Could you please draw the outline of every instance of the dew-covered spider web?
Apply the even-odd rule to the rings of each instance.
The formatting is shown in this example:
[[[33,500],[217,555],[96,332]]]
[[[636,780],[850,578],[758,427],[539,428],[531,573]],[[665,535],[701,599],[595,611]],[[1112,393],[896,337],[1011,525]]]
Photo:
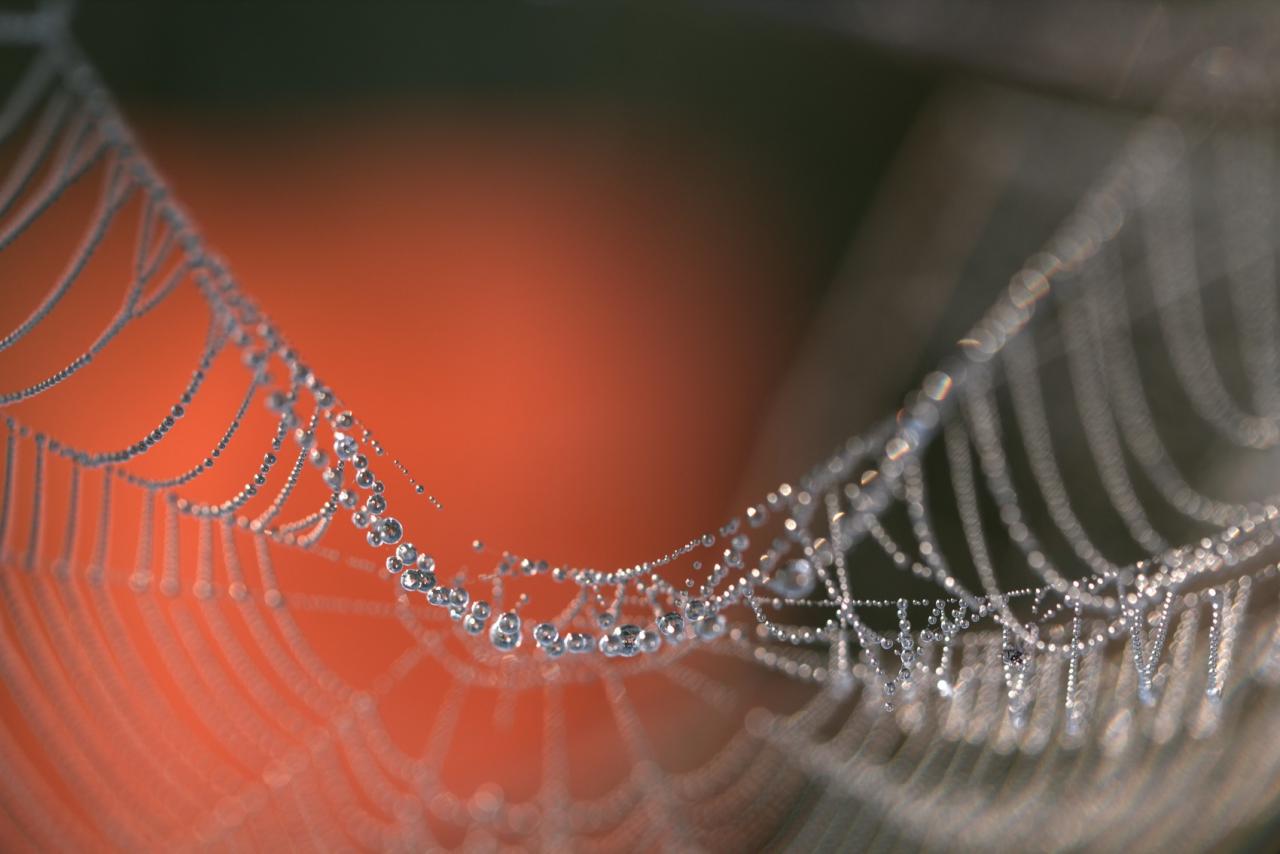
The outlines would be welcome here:
[[[1245,53],[1203,53],[1153,115],[1111,122],[1120,145],[1044,248],[1001,276],[1009,282],[982,317],[895,411],[724,524],[625,567],[582,567],[476,540],[464,565],[440,557],[448,511],[412,470],[412,449],[384,448],[213,253],[147,157],[56,12],[0,17],[0,41],[15,70],[0,111],[0,266],[6,302],[23,313],[0,337],[4,417],[0,663],[0,838],[7,849],[568,847],[736,850],[762,845],[1008,849],[1207,847],[1266,817],[1280,793],[1280,610],[1277,606],[1280,338],[1276,277],[1280,190],[1275,130],[1265,106],[1233,96],[1261,74]],[[159,409],[143,411],[145,375],[107,385],[111,354],[151,328],[152,358],[192,368]],[[400,650],[355,676],[333,663],[353,624]],[[102,318],[70,351],[60,318],[93,314]],[[105,406],[131,426],[128,438],[108,444],[97,419]],[[893,596],[861,593],[886,576]],[[364,594],[333,583],[358,574]]]

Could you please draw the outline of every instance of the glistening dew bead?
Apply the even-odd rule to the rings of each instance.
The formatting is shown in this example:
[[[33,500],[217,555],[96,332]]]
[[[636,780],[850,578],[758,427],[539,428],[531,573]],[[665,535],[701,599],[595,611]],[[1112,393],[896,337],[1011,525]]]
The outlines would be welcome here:
[[[378,529],[382,542],[389,545],[393,545],[399,542],[403,536],[403,529],[400,523],[396,518],[388,517],[381,520]]]
[[[339,433],[335,437],[333,448],[335,454],[339,459],[348,460],[355,456],[358,450],[358,443],[352,438]]]
[[[496,621],[496,625],[503,633],[517,633],[520,631],[521,623],[519,616],[513,611],[507,611],[500,615]]]
[[[503,617],[515,615],[508,613],[496,620],[490,630],[490,640],[494,647],[503,652],[515,650],[521,643],[521,636],[518,619],[514,622],[508,621],[504,622]]]
[[[395,555],[404,565],[412,565],[416,563],[418,554],[413,544],[409,542],[402,542],[397,547]],[[424,569],[429,569],[433,567],[418,567]]]
[[[644,653],[654,653],[659,649],[662,643],[662,636],[656,631],[646,629],[641,631],[636,640],[636,644],[639,650]]]
[[[678,613],[671,612],[663,615],[657,621],[657,626],[660,632],[666,637],[671,640],[678,639],[683,632],[684,628],[684,618]]]

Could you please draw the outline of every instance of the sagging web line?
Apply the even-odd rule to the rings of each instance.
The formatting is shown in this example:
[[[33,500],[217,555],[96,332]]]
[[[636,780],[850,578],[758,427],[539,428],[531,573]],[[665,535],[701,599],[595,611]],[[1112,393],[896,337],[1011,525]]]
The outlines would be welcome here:
[[[259,517],[248,520],[250,527],[259,527],[270,521],[276,514],[294,485],[302,467],[304,454],[309,444],[313,441],[310,437],[314,431],[318,415],[319,405],[329,399],[332,403],[332,394],[326,389],[320,389],[317,394],[317,411],[313,412],[305,428],[299,428],[307,440],[298,442],[302,447],[296,458],[288,479],[269,508]],[[220,286],[223,292],[232,292],[234,288],[226,274],[216,262],[209,262],[201,256],[201,250],[194,248],[196,239],[189,233],[185,232],[181,217],[165,209],[166,214],[177,228],[183,231],[182,239],[176,242],[184,244],[191,255],[195,256],[196,262],[192,262],[192,266],[208,263],[211,268],[224,277]],[[236,496],[218,506],[208,505],[188,506],[179,498],[178,505],[185,511],[218,515],[237,509],[256,493],[252,482]],[[873,508],[871,514],[864,514],[851,520],[851,524],[853,528],[865,527],[875,535],[878,542],[888,551],[893,552],[893,557],[900,560],[902,553],[891,545],[876,521],[878,508]],[[838,593],[835,587],[828,585],[828,591],[836,611],[847,612],[852,606],[852,600],[847,591],[848,583],[845,571],[837,564],[836,575],[840,582],[841,589]],[[857,620],[844,613],[841,617],[841,631],[846,636],[852,627],[858,636],[858,640],[865,645],[884,644],[883,638],[861,626]],[[719,597],[719,601],[713,601],[709,610],[705,604],[693,603],[699,616],[697,623],[706,623],[707,611],[718,612],[717,604],[723,606],[726,602],[731,603],[737,599],[731,585],[727,595]],[[325,522],[316,512],[302,517],[296,522],[284,525],[285,533],[292,533],[291,529],[304,527],[314,522],[316,526],[314,534],[322,533]],[[37,311],[33,319],[41,319],[47,312],[47,307],[53,305],[74,279],[74,276],[58,286]],[[57,196],[69,181],[67,169],[62,171],[63,182],[56,183],[42,196],[36,207],[37,211],[42,209],[47,199]],[[136,264],[140,281],[154,266],[144,260],[150,256],[145,248],[145,238],[141,243]],[[891,458],[901,452],[902,445],[906,445],[910,451],[911,437],[904,439],[902,435],[896,435],[885,444],[886,449],[893,449],[885,454]],[[229,429],[223,441],[219,443],[219,449],[224,448],[226,444],[234,435],[245,406],[255,390],[255,383],[251,383],[250,390],[245,403]],[[110,174],[105,211],[108,213],[114,209],[112,194],[117,184],[119,170],[112,170]],[[1065,594],[1067,587],[1063,577],[1053,571],[1046,573],[1046,578],[1057,593]],[[214,314],[230,315],[229,312],[205,280],[199,280],[204,282],[203,288],[207,295],[213,294]],[[280,426],[273,440],[273,448],[279,449],[284,431],[290,424],[290,418],[282,416],[280,420]],[[134,170],[144,185],[154,181],[154,174],[143,164]],[[80,454],[81,460],[86,464],[100,463],[112,455],[97,455],[91,456]],[[93,246],[101,230],[102,216],[91,232],[86,244]],[[149,232],[151,205],[144,213],[144,227],[140,230],[144,238]],[[108,139],[120,140],[125,138],[113,122],[109,126],[112,132],[107,135]],[[293,397],[297,392],[298,371],[294,371],[294,380],[285,398]],[[1016,304],[1016,295],[1013,315],[1015,319],[1014,325],[1019,327],[1025,320],[1017,318],[1017,313],[1026,307]],[[163,438],[164,426],[171,426],[171,418],[168,425],[163,423],[150,437],[158,441]],[[985,585],[989,597],[997,597],[1003,594],[996,593],[997,585],[989,583]],[[968,597],[968,604],[978,610],[984,605],[971,595],[965,593]],[[793,633],[784,633],[779,627],[774,627],[774,638],[782,636],[791,638]],[[622,587],[618,586],[618,594],[613,598],[616,606],[625,601],[622,595]],[[1025,292],[1029,284],[1025,281],[1015,282],[1015,290],[1020,289]],[[186,475],[182,475],[176,480],[183,480],[189,475],[197,475],[201,469],[197,466]],[[133,304],[136,289],[136,285],[126,302],[126,309]],[[265,475],[273,461],[270,454],[261,474]],[[20,330],[24,334],[35,325],[29,320]],[[1093,599],[1092,594],[1076,593],[1079,597],[1087,602]],[[74,457],[78,453],[73,449],[65,449],[58,446],[57,450],[63,451]],[[833,531],[832,540],[836,540],[847,532],[837,530]],[[236,303],[241,299],[238,294],[233,293],[227,302]],[[808,640],[819,636],[813,633],[801,634],[801,639]],[[342,470],[342,463],[335,471],[337,480],[341,482]],[[983,343],[979,338],[972,338],[969,343],[977,344],[980,350]],[[1017,625],[1014,630],[1026,638],[1027,632]],[[232,319],[229,323],[229,332],[238,330]],[[42,386],[57,381],[56,377],[37,385]],[[994,598],[988,598],[986,607],[993,607]],[[127,151],[131,149],[131,144],[122,142],[122,147]],[[847,656],[841,666],[842,670],[847,670]],[[866,532],[854,530],[855,537],[859,537]],[[215,454],[206,460],[210,468],[217,449]],[[834,510],[833,515],[842,516],[844,511]],[[997,337],[1007,337],[1007,331],[1001,331]],[[158,258],[163,254],[158,252],[149,257]],[[690,603],[686,602],[686,617],[690,608]],[[624,570],[617,574],[626,576],[629,571]],[[23,87],[22,92],[31,91],[31,87]],[[761,624],[771,626],[767,618]],[[239,332],[243,341],[244,332],[240,327]],[[136,447],[139,451],[144,450],[141,443]],[[154,481],[144,485],[159,486]],[[997,317],[997,328],[1003,321]],[[944,376],[943,382],[950,382],[950,378]],[[999,307],[1008,313],[1008,306]],[[799,497],[804,497],[808,493],[800,492]],[[129,452],[117,452],[116,457]],[[37,63],[38,69],[45,66],[41,63]],[[1031,274],[1024,271],[1024,279]],[[596,582],[589,581],[584,588]],[[1003,616],[1009,616],[1006,608]],[[718,633],[718,628],[710,633]],[[115,328],[115,323],[108,331]],[[104,145],[97,150],[108,147]],[[827,498],[830,505],[831,496]],[[170,485],[170,481],[162,485]],[[185,266],[179,270],[185,270]],[[655,584],[659,583],[655,578]],[[717,567],[716,572],[721,570]],[[616,614],[612,615],[616,619]]]
[[[89,649],[102,649],[119,648],[117,643],[85,643],[83,644],[78,644],[82,647]],[[974,713],[974,720],[977,721],[989,720],[989,714],[983,712],[978,709],[978,713]],[[989,646],[984,652],[989,655],[994,651]],[[987,681],[983,685],[991,686],[993,682]],[[957,703],[954,708],[960,708],[961,704]],[[234,580],[229,584],[237,584]],[[954,717],[956,713],[952,712],[952,717]],[[224,528],[224,530],[233,530],[228,528]],[[262,542],[260,538],[258,542]],[[982,707],[986,709],[990,707]]]

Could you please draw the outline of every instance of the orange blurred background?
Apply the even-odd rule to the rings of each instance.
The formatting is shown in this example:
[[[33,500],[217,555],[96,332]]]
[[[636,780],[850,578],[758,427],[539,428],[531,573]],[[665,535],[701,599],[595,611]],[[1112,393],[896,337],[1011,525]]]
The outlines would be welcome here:
[[[656,557],[727,520],[739,499],[798,472],[744,472],[762,420],[823,288],[807,224],[814,222],[785,176],[707,125],[660,110],[638,121],[595,106],[549,101],[462,102],[372,98],[264,111],[132,106],[138,137],[208,241],[306,361],[445,508],[440,512],[405,488],[385,461],[375,462],[411,539],[437,556],[442,581],[491,569],[503,548],[556,563],[612,569]],[[419,754],[447,695],[448,672],[428,659],[405,658],[415,639],[384,610],[366,616],[325,602],[395,602],[385,575],[276,550],[277,585],[306,645],[343,684],[378,696],[377,714],[403,751]],[[139,558],[140,494],[118,484],[107,552],[105,593],[142,665],[183,739],[234,767],[257,773],[253,750],[241,755],[212,726],[168,657],[181,647],[217,703],[245,703],[270,720],[259,698],[226,695],[198,661],[210,654],[237,679],[220,629],[239,639],[278,693],[295,691],[265,668],[251,625],[218,626],[204,602],[189,598],[190,566],[177,597],[132,592],[126,583],[145,563],[163,575],[164,543]],[[131,326],[89,368],[52,392],[8,410],[24,424],[78,447],[101,451],[130,444],[156,424],[186,382],[202,346],[208,312],[186,284],[150,317]],[[73,732],[108,756],[120,747],[110,726],[94,724],[93,692],[77,680],[96,663],[76,642],[111,644],[107,623],[72,619],[107,604],[71,590],[50,595],[41,579],[8,573],[9,638],[24,658],[0,707],[27,757],[48,780],[59,780],[48,742]],[[75,358],[123,299],[140,202],[128,204],[82,278],[37,332],[3,355],[0,384],[6,390],[33,383]],[[465,796],[495,778],[515,800],[538,789],[543,708],[497,690],[472,692],[440,773],[449,787]],[[0,328],[11,329],[26,317],[73,253],[103,182],[101,168],[90,173],[0,259],[3,289]],[[243,396],[247,373],[229,347],[177,429],[129,470],[154,477],[171,476],[208,452]],[[642,678],[634,701],[646,714],[654,751],[667,767],[696,767],[741,724],[709,713],[694,699]],[[584,797],[630,772],[600,682],[566,690],[572,755],[586,769],[568,786]],[[101,475],[85,474],[77,501],[81,535],[67,541],[68,465],[48,459],[37,563],[48,566],[63,554],[79,572],[96,548],[88,527],[102,495]],[[240,486],[259,461],[272,427],[260,396],[251,404],[239,437],[211,472],[177,493],[192,500],[219,500]],[[22,680],[61,690],[71,706],[41,721],[23,701]],[[51,794],[88,826],[101,819],[73,787],[55,783]],[[368,550],[340,512],[325,545],[363,556]],[[27,441],[16,465],[18,495],[29,495],[33,469]],[[717,677],[748,693],[756,675],[723,663]],[[309,510],[325,495],[310,471],[294,501]],[[31,530],[32,506],[16,502],[10,536]],[[228,604],[222,569],[215,571],[214,608]],[[273,587],[249,569],[254,602]],[[141,685],[120,710],[148,708]],[[145,791],[151,780],[141,771],[120,781]],[[286,728],[275,734],[285,745],[306,740]],[[183,522],[184,544],[206,535]],[[275,477],[293,460],[289,442]],[[159,741],[152,761],[169,762]]]

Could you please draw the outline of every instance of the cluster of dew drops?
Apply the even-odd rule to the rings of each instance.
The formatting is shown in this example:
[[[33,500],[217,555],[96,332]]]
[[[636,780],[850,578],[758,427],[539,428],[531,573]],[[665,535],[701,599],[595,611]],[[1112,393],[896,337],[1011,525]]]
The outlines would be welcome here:
[[[405,539],[404,525],[389,513],[384,485],[371,470],[369,458],[361,452],[361,441],[351,432],[357,425],[350,411],[333,416],[333,453],[342,464],[350,464],[355,471],[353,488],[343,486],[341,468],[325,468],[324,480],[335,492],[335,504],[351,511],[351,522],[365,533],[367,545],[378,550],[388,546],[394,551],[384,559],[387,571],[399,578],[400,586],[406,592],[423,594],[430,605],[445,608],[468,634],[478,636],[487,633],[490,643],[500,652],[510,652],[521,646],[526,631],[515,607],[496,615],[489,601],[474,599],[460,580],[450,586],[437,579],[435,558]],[[553,622],[538,622],[529,633],[537,647],[549,658],[558,658],[567,653],[582,654],[597,651],[608,657],[629,657],[658,651],[664,642],[675,643],[690,635],[708,641],[724,634],[726,621],[706,600],[689,598],[683,605],[682,612],[672,611],[659,615],[649,627],[628,623],[616,625],[613,613],[601,613],[597,619],[604,632],[597,637],[578,631],[561,632]],[[476,539],[472,548],[481,552],[485,545]],[[414,482],[415,492],[422,494],[425,487]],[[409,476],[401,464],[396,467]],[[440,504],[429,496],[436,508]],[[522,596],[517,607],[526,601]],[[361,503],[361,492],[367,493]]]

